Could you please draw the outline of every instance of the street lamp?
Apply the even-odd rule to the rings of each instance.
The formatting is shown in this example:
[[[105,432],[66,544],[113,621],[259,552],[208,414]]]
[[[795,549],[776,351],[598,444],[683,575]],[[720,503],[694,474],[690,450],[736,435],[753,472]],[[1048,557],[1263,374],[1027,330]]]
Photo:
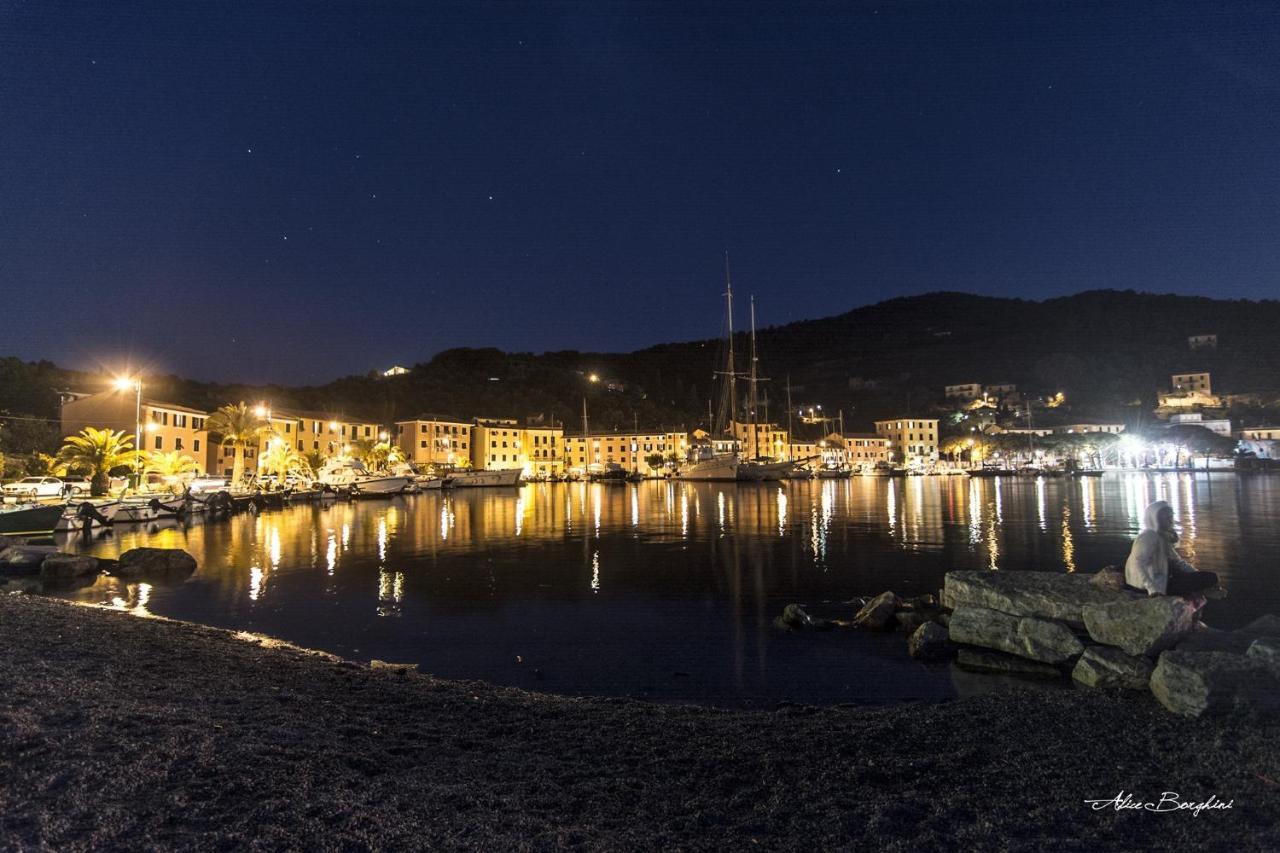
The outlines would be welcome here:
[[[135,489],[140,487],[142,473],[141,448],[142,438],[141,415],[141,397],[142,383],[140,376],[135,378],[125,377],[117,377],[114,383],[116,389],[122,392],[130,390],[135,391],[135,427],[134,442],[135,446],[134,483]]]

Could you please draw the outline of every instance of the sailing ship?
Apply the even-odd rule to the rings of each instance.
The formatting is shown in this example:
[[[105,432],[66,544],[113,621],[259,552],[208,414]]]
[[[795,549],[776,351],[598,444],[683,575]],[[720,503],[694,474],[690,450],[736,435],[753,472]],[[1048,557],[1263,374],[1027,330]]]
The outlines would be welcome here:
[[[746,459],[741,458],[734,433],[738,418],[737,379],[742,375],[738,372],[734,348],[733,297],[728,257],[726,253],[726,311],[727,325],[725,370],[716,372],[723,377],[719,416],[710,418],[708,440],[691,444],[687,462],[675,473],[680,479],[710,481],[751,481],[782,480],[796,467],[789,461],[777,461],[759,452],[759,425],[756,419],[758,405],[757,384],[762,381],[757,372],[758,358],[755,339],[754,298],[751,302],[751,359],[749,376],[750,394],[747,403],[747,418],[750,423],[751,455]],[[727,434],[733,437],[729,450],[717,448],[716,434]]]

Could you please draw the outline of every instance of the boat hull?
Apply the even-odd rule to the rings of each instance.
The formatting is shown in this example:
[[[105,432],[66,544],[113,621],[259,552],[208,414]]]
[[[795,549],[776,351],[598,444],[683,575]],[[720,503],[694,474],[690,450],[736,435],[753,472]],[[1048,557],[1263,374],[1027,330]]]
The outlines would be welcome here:
[[[456,488],[477,487],[515,487],[521,484],[523,472],[521,468],[508,469],[465,471],[456,472],[450,476],[452,486]]]
[[[9,535],[13,536],[45,534],[54,531],[64,511],[64,506],[60,504],[48,505],[32,504],[34,505],[17,505],[0,509],[0,535]]]
[[[724,457],[699,460],[688,464],[678,472],[676,476],[684,480],[707,481],[735,481],[739,479],[738,475],[739,463],[737,459],[732,457]]]

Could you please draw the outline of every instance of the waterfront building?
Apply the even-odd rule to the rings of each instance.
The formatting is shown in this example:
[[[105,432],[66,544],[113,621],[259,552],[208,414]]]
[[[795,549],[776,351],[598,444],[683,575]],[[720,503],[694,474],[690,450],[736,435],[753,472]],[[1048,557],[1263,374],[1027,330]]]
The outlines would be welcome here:
[[[267,449],[272,439],[278,437],[292,445],[300,454],[318,452],[326,456],[340,455],[349,451],[351,445],[358,441],[371,441],[386,440],[388,436],[379,424],[367,419],[353,418],[341,414],[287,409],[275,409],[260,405],[258,412],[270,424],[270,429],[260,437],[255,457],[260,459]],[[246,453],[246,467],[250,456]]]
[[[938,461],[938,419],[906,417],[875,421],[875,431],[877,435],[890,441],[893,456],[908,464],[926,464]]]
[[[192,459],[201,472],[209,468],[209,439],[203,423],[209,414],[201,410],[173,403],[143,397],[140,405],[141,441],[134,446],[149,452],[178,452]],[[74,435],[87,427],[117,430],[132,436],[137,431],[139,419],[139,404],[134,390],[118,390],[113,388],[96,394],[80,395],[67,394],[61,409],[60,423],[64,435]]]
[[[847,433],[842,437],[845,448],[846,462],[853,467],[872,467],[881,463],[888,463],[891,457],[892,441],[887,437],[872,433]]]
[[[730,424],[730,431],[741,448],[744,455],[749,458],[763,457],[781,459],[786,452],[787,434],[785,429],[780,429],[776,423],[740,423],[735,421]]]
[[[471,463],[474,468],[488,470],[523,468],[526,476],[559,473],[564,471],[564,431],[561,425],[522,424],[516,419],[477,418],[473,425]]]
[[[628,471],[636,471],[647,476],[662,475],[667,469],[667,463],[674,455],[676,463],[684,461],[688,454],[690,439],[686,432],[656,431],[594,433],[564,437],[568,469],[580,475],[600,471],[610,463],[618,465]],[[664,462],[653,466],[647,457],[662,455]]]
[[[459,466],[470,465],[474,426],[473,422],[438,415],[424,414],[415,419],[395,422],[395,442],[405,455],[406,459],[416,465],[438,465]]]
[[[1240,429],[1238,437],[1242,439],[1253,440],[1280,441],[1280,426],[1261,426]]]

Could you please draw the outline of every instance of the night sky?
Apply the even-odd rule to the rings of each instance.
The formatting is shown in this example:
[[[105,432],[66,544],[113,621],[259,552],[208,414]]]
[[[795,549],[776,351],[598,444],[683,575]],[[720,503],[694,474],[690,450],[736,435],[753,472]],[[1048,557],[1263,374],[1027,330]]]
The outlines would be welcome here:
[[[0,353],[111,370],[128,362],[202,378],[309,382],[424,359],[449,346],[621,350],[719,333],[724,250],[731,252],[736,290],[756,294],[762,325],[827,315],[892,296],[946,289],[1037,298],[1103,287],[1256,298],[1280,296],[1280,4],[883,3],[842,5],[634,3],[62,3],[0,1]]]

